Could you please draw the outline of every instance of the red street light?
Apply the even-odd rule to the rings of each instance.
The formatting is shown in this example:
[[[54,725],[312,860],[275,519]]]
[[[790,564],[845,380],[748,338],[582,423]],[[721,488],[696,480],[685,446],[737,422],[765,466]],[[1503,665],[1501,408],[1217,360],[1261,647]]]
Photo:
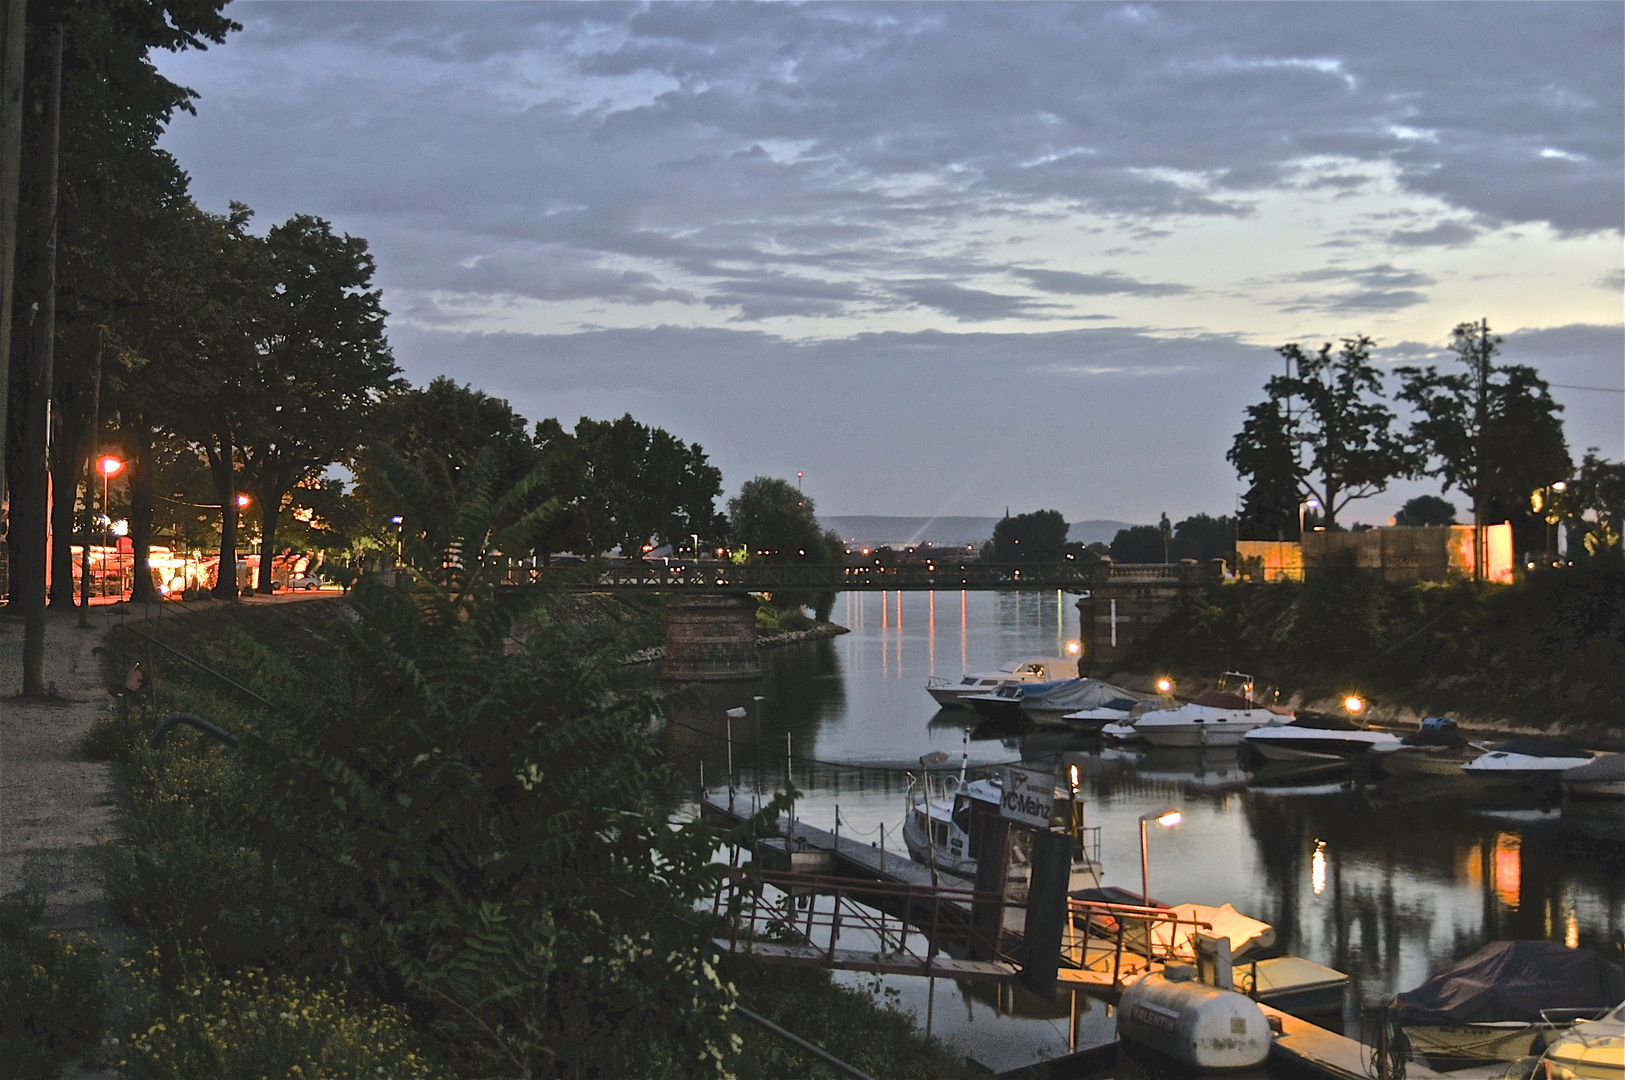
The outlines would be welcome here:
[[[126,462],[108,453],[97,460],[97,469],[104,478],[111,478],[121,473],[125,467]]]
[[[239,508],[247,507],[251,501],[249,496],[246,494],[238,494],[236,497],[236,502]]]

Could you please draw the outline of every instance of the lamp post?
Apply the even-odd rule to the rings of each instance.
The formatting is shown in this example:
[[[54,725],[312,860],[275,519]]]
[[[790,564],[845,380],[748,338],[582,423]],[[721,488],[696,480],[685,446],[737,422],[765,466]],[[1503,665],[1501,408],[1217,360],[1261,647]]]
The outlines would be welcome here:
[[[1148,822],[1155,821],[1160,827],[1171,828],[1180,824],[1183,816],[1181,811],[1172,808],[1141,815],[1139,819],[1140,848],[1142,876],[1142,906],[1150,909],[1148,858]],[[1146,957],[1148,966],[1152,961],[1153,946],[1152,937],[1153,923],[1148,913],[1146,919]]]
[[[105,583],[106,573],[105,560],[106,550],[110,545],[110,537],[111,519],[109,511],[109,482],[111,478],[123,472],[126,462],[112,454],[105,454],[97,460],[97,468],[103,480],[103,498],[101,506],[104,526],[104,544],[102,574],[102,596],[106,596]],[[121,584],[122,582],[122,565],[121,567]]]
[[[1300,501],[1299,506],[1300,543],[1304,532],[1305,514],[1307,508],[1322,508],[1318,498],[1311,497],[1306,500]]]

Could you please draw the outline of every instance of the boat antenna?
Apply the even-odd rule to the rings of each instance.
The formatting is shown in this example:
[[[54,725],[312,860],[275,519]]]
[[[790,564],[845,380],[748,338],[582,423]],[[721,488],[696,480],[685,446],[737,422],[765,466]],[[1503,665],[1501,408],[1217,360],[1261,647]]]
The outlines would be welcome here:
[[[970,729],[967,727],[963,730],[962,737],[962,755],[961,768],[959,776],[959,785],[962,789],[966,784],[968,765],[968,742]]]

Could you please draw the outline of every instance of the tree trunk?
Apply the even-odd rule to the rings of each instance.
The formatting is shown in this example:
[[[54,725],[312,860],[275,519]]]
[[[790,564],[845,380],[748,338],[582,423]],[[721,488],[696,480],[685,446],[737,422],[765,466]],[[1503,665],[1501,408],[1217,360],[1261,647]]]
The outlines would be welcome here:
[[[9,397],[19,189],[22,156],[23,98],[26,34],[26,0],[0,0],[0,124],[0,396]],[[5,501],[8,408],[0,405],[0,503]]]
[[[77,530],[78,491],[81,479],[85,474],[83,466],[88,440],[87,419],[80,410],[71,410],[68,416],[59,411],[51,473],[52,471],[50,514],[51,525],[49,607],[53,609],[72,610],[75,605],[73,581],[73,544]]]
[[[125,431],[127,447],[131,455],[129,535],[132,542],[133,560],[131,602],[155,603],[161,599],[153,585],[150,558],[154,511],[153,493],[155,456],[153,446],[152,427],[145,416],[138,415]]]
[[[260,504],[261,538],[257,591],[264,594],[274,593],[274,581],[272,575],[272,561],[274,556],[276,532],[280,514],[280,503],[281,493],[262,490],[257,493]]]
[[[62,33],[58,28],[53,41],[53,71],[47,96],[43,153],[40,161],[43,178],[38,235],[39,243],[38,312],[34,320],[30,362],[26,377],[28,398],[20,444],[23,454],[19,475],[23,482],[11,501],[14,586],[13,599],[24,615],[22,697],[44,697],[47,689],[44,679],[46,534],[49,448],[49,417],[55,338],[56,211],[60,136],[60,98],[62,59]]]
[[[228,430],[217,433],[218,446],[211,442],[208,448],[209,464],[216,491],[221,503],[221,540],[214,596],[220,599],[233,599],[237,597],[235,548],[236,548],[239,511],[235,488],[235,471],[233,467],[233,441]]]

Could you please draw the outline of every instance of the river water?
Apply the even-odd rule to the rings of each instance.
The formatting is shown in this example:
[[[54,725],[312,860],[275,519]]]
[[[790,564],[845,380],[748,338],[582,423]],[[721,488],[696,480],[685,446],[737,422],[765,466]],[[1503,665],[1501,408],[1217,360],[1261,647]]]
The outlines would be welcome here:
[[[909,778],[924,755],[943,750],[956,766],[965,748],[972,767],[1029,760],[1051,766],[1058,756],[1080,766],[1090,824],[1102,826],[1103,883],[1140,890],[1139,816],[1178,807],[1184,821],[1149,838],[1150,895],[1166,903],[1228,904],[1275,927],[1277,948],[1350,974],[1351,989],[1343,1017],[1316,1018],[1358,1036],[1360,1007],[1378,1004],[1493,939],[1550,939],[1597,950],[1618,961],[1625,918],[1625,806],[1578,802],[1567,807],[1486,803],[1469,788],[1437,781],[1356,785],[1345,777],[1282,778],[1248,771],[1231,751],[1120,751],[1083,736],[964,737],[973,713],[938,709],[923,689],[928,676],[989,670],[1018,655],[1057,655],[1077,632],[1077,614],[1067,598],[1051,593],[841,594],[832,617],[853,631],[840,637],[766,652],[761,682],[714,686],[673,702],[664,738],[669,755],[685,777],[725,787],[728,769],[725,708],[744,707],[748,715],[732,723],[735,785],[747,792],[783,789],[788,738],[800,820],[829,830],[839,813],[841,833],[898,848]],[[931,1022],[933,1033],[997,1070],[1067,1052],[1067,1007],[1023,992],[998,998],[990,986],[839,974]],[[1101,1003],[1088,1003],[1080,1025],[1080,1046],[1110,1039],[1114,1023]]]

